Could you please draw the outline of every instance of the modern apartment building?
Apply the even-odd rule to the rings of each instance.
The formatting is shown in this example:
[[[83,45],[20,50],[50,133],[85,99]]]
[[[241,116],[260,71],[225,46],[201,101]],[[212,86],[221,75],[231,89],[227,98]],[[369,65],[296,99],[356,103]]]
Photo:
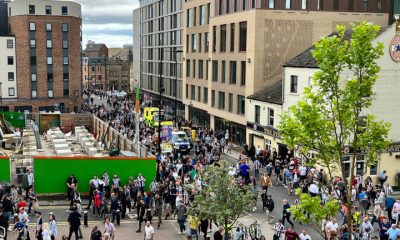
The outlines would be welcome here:
[[[175,106],[177,107],[177,114],[183,115],[184,108],[182,102],[182,53],[177,51],[182,51],[182,41],[183,21],[182,6],[183,2],[179,0],[140,0],[140,15],[134,15],[140,17],[140,30],[135,28],[133,32],[140,31],[140,67],[141,93],[142,101],[149,105],[160,106],[159,95],[161,85],[163,92],[162,108],[169,114],[173,114]],[[162,60],[162,72],[160,69]],[[161,57],[161,48],[163,52]]]
[[[16,60],[15,47],[15,37],[11,36],[0,36],[0,64],[1,68],[0,75],[0,111],[8,111],[9,108],[5,99],[15,99],[17,96]]]
[[[246,97],[265,87],[273,86],[282,79],[282,64],[306,49],[321,37],[334,32],[337,24],[349,25],[350,22],[365,20],[384,26],[388,25],[392,2],[388,0],[376,0],[372,1],[356,0],[262,0],[188,0],[183,3],[184,29],[183,35],[184,45],[183,67],[184,71],[183,79],[185,112],[186,118],[199,125],[204,125],[213,129],[217,132],[228,132],[231,141],[239,145],[246,143]]]
[[[20,111],[28,110],[30,111],[53,110],[58,107],[61,111],[68,111],[77,110],[81,103],[81,87],[82,83],[81,62],[81,6],[75,2],[65,1],[35,0],[8,1],[8,12],[9,34],[15,37],[15,56],[14,63],[17,68],[15,76],[16,80],[15,99],[3,99],[3,105],[9,106],[9,110]]]

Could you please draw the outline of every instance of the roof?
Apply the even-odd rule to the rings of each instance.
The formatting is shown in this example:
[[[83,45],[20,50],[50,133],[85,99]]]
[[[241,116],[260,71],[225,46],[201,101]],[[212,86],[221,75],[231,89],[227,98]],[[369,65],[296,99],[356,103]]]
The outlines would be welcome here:
[[[318,66],[317,62],[312,55],[312,51],[315,50],[315,45],[314,45],[304,51],[290,60],[283,65],[285,67],[290,67],[309,68],[318,68]],[[350,40],[351,38],[352,32],[353,31],[350,30],[346,31],[344,36],[344,40]],[[388,28],[387,26],[386,28],[382,28],[378,31],[377,36],[378,36]],[[338,32],[333,32],[335,33],[331,33],[328,37],[331,37],[335,35],[337,36]]]
[[[279,80],[279,81],[272,85],[273,86],[268,86],[263,88],[255,93],[247,97],[249,99],[272,103],[275,104],[282,104],[282,80]]]
[[[315,45],[313,45],[298,55],[293,58],[283,65],[285,67],[291,67],[310,68],[318,68],[318,66],[317,62],[312,55],[312,51],[316,50],[315,49]],[[346,31],[344,37],[345,40],[350,40],[352,32],[353,31]],[[330,37],[338,34],[339,33],[335,32],[327,36]]]
[[[90,52],[98,52],[103,46],[106,47],[106,45],[101,43],[102,44],[88,44],[86,45],[86,49],[83,51]]]

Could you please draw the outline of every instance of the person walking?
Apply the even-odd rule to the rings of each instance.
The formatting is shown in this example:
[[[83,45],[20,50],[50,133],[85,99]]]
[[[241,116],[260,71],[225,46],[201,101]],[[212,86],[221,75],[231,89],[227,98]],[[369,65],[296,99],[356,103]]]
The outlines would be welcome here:
[[[50,236],[51,240],[55,240],[55,237],[56,239],[58,233],[57,224],[55,217],[53,213],[49,213],[49,222],[48,224],[50,232]]]
[[[97,225],[94,225],[91,232],[90,239],[91,240],[102,240],[102,234]]]
[[[150,221],[147,221],[146,223],[144,235],[144,240],[154,240],[154,232],[155,232],[153,227],[151,226]]]
[[[78,240],[78,231],[81,224],[81,214],[78,213],[76,207],[73,207],[72,206],[71,211],[68,217],[68,221],[70,226],[69,229],[68,240],[71,240],[72,235],[74,232],[75,236],[75,240]]]
[[[41,212],[36,212],[35,214],[37,222],[36,223],[35,232],[35,236],[37,240],[42,240],[43,238],[42,234],[43,228],[43,220],[41,214]]]
[[[115,237],[115,228],[113,224],[113,223],[110,222],[110,218],[108,217],[106,217],[105,220],[105,227],[104,234],[107,233],[110,235],[110,240],[113,240]]]
[[[144,200],[140,200],[140,203],[137,204],[138,214],[139,225],[139,229],[135,232],[140,233],[141,231],[141,227],[142,223],[144,220],[145,215],[146,211],[146,209],[145,205]]]
[[[278,220],[278,222],[274,225],[273,230],[275,231],[273,236],[273,240],[278,240],[282,237],[281,236],[285,231],[285,230],[282,220]]]
[[[177,207],[176,212],[178,222],[180,229],[180,231],[178,233],[179,235],[185,232],[186,230],[185,223],[187,216],[187,209],[185,205],[184,205],[182,200],[180,200]]]
[[[291,214],[288,210],[290,208],[290,204],[289,204],[287,199],[284,199],[283,202],[283,213],[282,222],[283,226],[285,224],[285,220],[287,220],[287,221],[292,227],[293,229],[294,225],[290,218]]]

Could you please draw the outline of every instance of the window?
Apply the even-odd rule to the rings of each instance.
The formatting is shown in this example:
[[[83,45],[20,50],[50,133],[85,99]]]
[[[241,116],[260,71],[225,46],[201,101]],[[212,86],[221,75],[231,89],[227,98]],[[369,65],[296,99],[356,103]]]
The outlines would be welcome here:
[[[53,90],[48,90],[48,96],[49,98],[53,98]]]
[[[368,10],[368,0],[363,0],[363,10],[366,11]]]
[[[221,83],[225,83],[226,68],[226,61],[222,61],[221,64],[222,62],[221,77]]]
[[[69,95],[69,89],[64,89],[63,91],[63,95],[64,97],[68,97]]]
[[[46,31],[52,31],[52,24],[50,23],[46,23]]]
[[[14,46],[13,40],[11,39],[7,39],[7,48],[13,48]]]
[[[30,46],[31,48],[35,48],[36,46],[36,41],[37,40],[34,39],[30,40]]]
[[[31,92],[32,98],[37,98],[37,91],[36,90],[32,90]]]
[[[186,84],[186,99],[190,98],[189,97],[188,94],[189,96],[188,84]]]
[[[217,60],[213,60],[212,63],[212,80],[213,82],[217,82],[218,80],[218,62]]]
[[[48,48],[52,48],[52,40],[47,40],[46,43],[46,47]]]
[[[260,107],[259,105],[255,105],[255,116],[254,120],[255,118],[254,122],[258,124],[260,124]]]
[[[338,11],[339,9],[339,0],[334,0],[333,3],[333,9],[334,11]]]
[[[190,77],[190,60],[187,59],[186,62],[186,77]]]
[[[370,166],[370,175],[377,175],[378,173],[378,165],[379,161],[374,165]]]
[[[246,0],[242,0],[242,10],[245,10],[246,8]]]
[[[274,9],[274,6],[275,0],[269,0],[268,4],[268,8],[273,9]]]
[[[230,61],[230,82],[228,83],[232,84],[236,84],[236,61]]]
[[[203,5],[201,5],[199,9],[199,22],[200,26],[204,25],[205,23],[205,6]]]
[[[270,108],[268,108],[268,125],[273,127],[274,125],[274,109]]]
[[[218,108],[224,110],[225,108],[225,93],[220,91],[218,93],[219,97],[218,95]]]
[[[32,73],[31,76],[31,80],[32,82],[36,82],[37,81],[37,77],[36,73]]]
[[[8,55],[7,60],[8,65],[14,65],[14,57],[13,56],[9,56]]]
[[[197,35],[196,34],[192,34],[192,52],[196,52],[197,48]]]
[[[237,113],[241,115],[244,115],[245,113],[245,97],[241,95],[238,95],[237,98],[238,102],[237,100]]]
[[[230,39],[230,51],[232,52],[234,51],[235,43],[235,23],[231,23]]]
[[[195,86],[193,85],[191,85],[191,100],[195,100]]]
[[[213,52],[217,51],[216,50],[216,26],[213,26]]]
[[[205,46],[204,51],[207,52],[209,51],[209,34],[207,31],[204,36],[205,36]]]
[[[240,22],[240,40],[239,40],[240,42],[239,51],[246,51],[247,39],[247,22]]]
[[[212,94],[211,98],[212,96],[211,102],[211,106],[214,107],[215,107],[215,90],[212,90]]]
[[[52,57],[47,57],[47,63],[48,65],[52,65],[53,64],[53,60]]]
[[[225,52],[226,50],[226,25],[221,25],[220,28],[220,52]]]
[[[188,9],[187,12],[187,27],[192,27],[192,19],[193,9]]]
[[[63,23],[62,26],[62,31],[64,32],[68,32],[68,24],[67,23]]]
[[[228,102],[229,100],[228,105],[229,103],[228,107],[228,111],[230,112],[233,112],[233,94],[231,93],[229,93],[229,98]]]
[[[285,9],[291,9],[291,0],[285,0]]]
[[[29,30],[31,31],[35,31],[36,30],[36,26],[35,22],[30,22],[29,25]]]
[[[201,100],[201,88],[199,85],[197,88],[197,101],[200,102]]]
[[[290,93],[297,93],[298,81],[298,76],[294,75],[291,75],[290,86]]]
[[[193,60],[193,78],[196,78],[196,60]]]
[[[198,52],[201,52],[202,51],[201,47],[202,49],[202,35],[200,32],[198,35],[198,39],[197,43],[198,47]]]
[[[255,8],[256,6],[256,0],[252,0],[251,2],[252,6],[250,7]]]
[[[230,0],[226,0],[226,12],[227,14],[230,13]]]
[[[209,24],[210,17],[211,11],[210,12],[211,6],[211,5],[209,2],[207,5],[207,24]]]
[[[69,63],[69,58],[67,57],[63,57],[63,63],[64,65],[68,65]]]
[[[190,40],[189,35],[186,35],[186,52],[188,53],[189,52]]]
[[[63,6],[61,7],[62,13],[63,17],[64,16],[68,15],[68,7],[67,6]]]
[[[198,68],[199,66],[198,77],[199,79],[203,79],[204,78],[203,67],[203,60],[199,60],[198,65],[199,65]]]
[[[29,5],[29,14],[35,14],[35,5]]]
[[[47,73],[47,80],[48,82],[52,82],[53,80],[53,73]]]
[[[207,103],[206,104],[208,103],[208,88],[206,87],[204,87],[203,96],[203,103]]]
[[[240,85],[244,86],[246,83],[246,63],[245,61],[241,61],[241,78]]]
[[[307,0],[302,0],[301,4],[302,2],[301,8],[302,10],[306,10],[307,8]],[[339,1],[335,1],[335,3],[337,2]]]
[[[218,11],[219,15],[222,15],[222,9],[223,1],[221,0],[219,0],[219,4],[218,8],[219,12]]]
[[[30,62],[32,66],[36,65],[36,56],[31,56],[30,58]]]
[[[63,39],[62,44],[63,49],[68,49],[68,40],[64,40]]]
[[[234,12],[237,12],[238,8],[237,9],[238,5],[238,0],[234,0]]]
[[[15,96],[15,88],[14,87],[10,87],[9,89],[8,87],[8,95],[11,96]]]
[[[197,9],[198,8],[194,7],[193,14],[193,26],[196,26],[196,22],[197,16],[196,17]]]
[[[377,12],[381,12],[382,10],[382,0],[377,0]],[[371,169],[372,171],[372,166]]]
[[[45,7],[45,11],[46,15],[51,15],[51,6],[50,5],[46,5]]]
[[[64,81],[68,81],[69,79],[69,73],[63,73],[63,79]]]
[[[15,79],[14,72],[8,72],[8,81],[14,81]]]

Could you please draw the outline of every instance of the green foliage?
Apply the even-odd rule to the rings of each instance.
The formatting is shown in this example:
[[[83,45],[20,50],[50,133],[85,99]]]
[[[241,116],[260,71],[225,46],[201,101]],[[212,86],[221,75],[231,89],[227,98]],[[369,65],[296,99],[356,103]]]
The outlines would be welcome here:
[[[295,220],[303,223],[307,223],[314,222],[318,223],[325,219],[328,217],[335,216],[340,206],[337,200],[331,199],[327,203],[322,204],[319,196],[312,197],[310,194],[304,193],[301,192],[301,189],[296,189],[296,193],[299,197],[299,201],[298,205],[291,205],[288,211],[290,212]]]
[[[229,163],[221,159],[218,166],[214,165],[208,167],[207,172],[201,176],[203,181],[205,182],[205,185],[201,191],[197,191],[195,185],[185,185],[185,187],[190,189],[196,193],[191,211],[196,211],[201,219],[211,219],[215,221],[220,225],[224,226],[227,233],[236,220],[244,213],[250,209],[254,200],[253,192],[247,186],[241,189],[237,183],[236,179],[228,174],[228,169]]]

